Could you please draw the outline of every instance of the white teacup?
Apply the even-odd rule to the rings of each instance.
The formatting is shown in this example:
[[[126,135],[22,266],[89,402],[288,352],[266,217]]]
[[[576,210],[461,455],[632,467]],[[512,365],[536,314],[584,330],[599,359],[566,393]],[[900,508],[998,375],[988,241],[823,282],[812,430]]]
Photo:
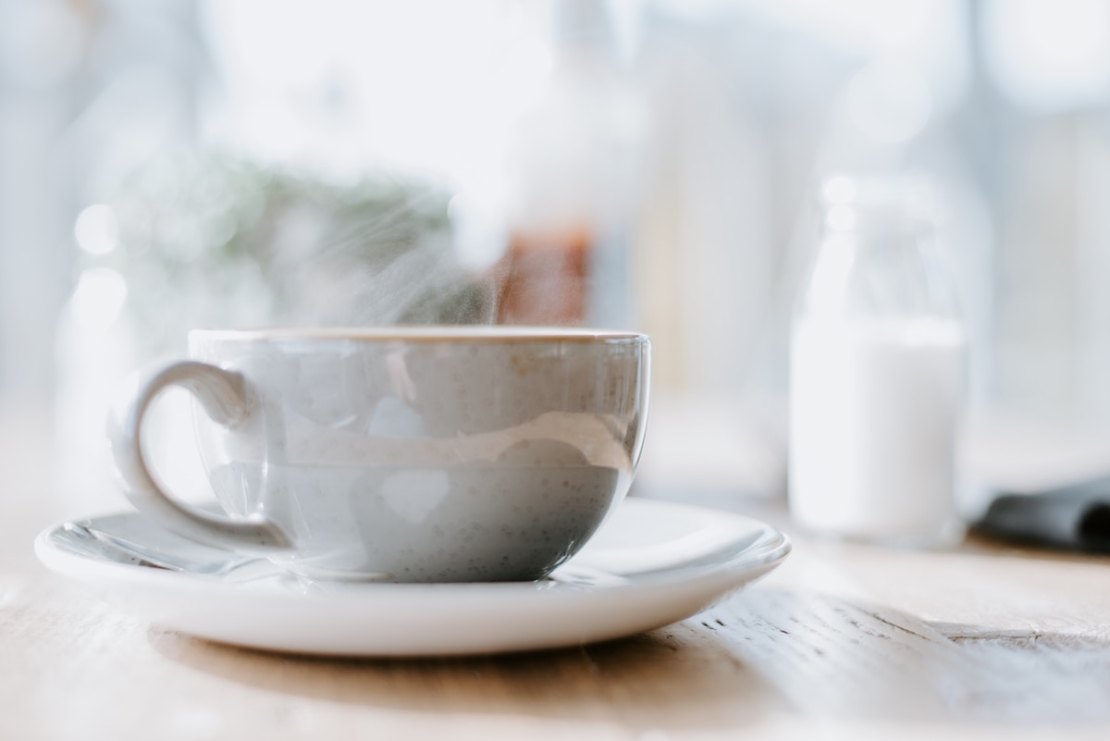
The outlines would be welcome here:
[[[630,333],[559,329],[472,327],[415,327],[386,329],[301,329],[254,331],[194,331],[189,336],[190,360],[161,365],[139,376],[125,401],[113,411],[109,437],[127,495],[137,508],[177,530],[242,549],[263,551],[310,575],[412,582],[526,580],[541,578],[579,550],[629,488],[642,445],[647,410],[650,343],[646,336]],[[207,475],[226,517],[194,508],[169,496],[152,476],[140,444],[144,413],[160,391],[174,384],[190,390],[216,424],[198,419],[198,437]]]

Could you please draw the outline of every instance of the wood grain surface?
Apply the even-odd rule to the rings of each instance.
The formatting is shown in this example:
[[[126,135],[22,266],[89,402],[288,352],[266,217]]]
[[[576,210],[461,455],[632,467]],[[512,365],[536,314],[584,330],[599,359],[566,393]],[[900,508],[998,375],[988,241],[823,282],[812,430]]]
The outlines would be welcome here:
[[[569,650],[468,659],[404,661],[328,660],[248,651],[167,632],[101,605],[36,564],[29,542],[40,529],[63,515],[53,493],[50,428],[41,414],[7,412],[0,420],[0,739],[287,739],[378,738],[521,739],[858,738],[1110,738],[1110,559],[1030,552],[974,541],[944,552],[899,551],[796,537],[796,551],[782,568],[760,584],[682,623],[629,639]]]

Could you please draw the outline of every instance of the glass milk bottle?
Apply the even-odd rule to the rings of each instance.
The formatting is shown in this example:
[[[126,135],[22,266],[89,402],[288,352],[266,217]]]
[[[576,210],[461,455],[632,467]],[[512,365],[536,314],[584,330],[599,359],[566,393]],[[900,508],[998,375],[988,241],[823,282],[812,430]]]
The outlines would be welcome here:
[[[791,341],[790,510],[798,524],[813,531],[904,545],[938,545],[955,538],[960,534],[955,495],[957,433],[962,415],[966,370],[966,337],[951,282],[940,264],[933,239],[931,204],[925,182],[902,179],[835,177],[825,182],[820,244],[814,268],[795,315]]]

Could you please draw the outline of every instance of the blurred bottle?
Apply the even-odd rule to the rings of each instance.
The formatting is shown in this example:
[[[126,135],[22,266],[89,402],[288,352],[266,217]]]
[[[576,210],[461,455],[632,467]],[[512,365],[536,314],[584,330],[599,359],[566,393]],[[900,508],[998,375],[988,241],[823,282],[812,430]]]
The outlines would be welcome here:
[[[957,433],[962,414],[966,373],[966,334],[950,277],[942,268],[933,238],[932,199],[926,182],[904,178],[836,178],[825,182],[823,235],[812,276],[795,318],[791,351],[790,509],[798,523],[812,530],[905,545],[935,545],[959,534],[955,489]]]
[[[633,221],[646,116],[634,81],[621,62],[608,4],[600,0],[568,0],[552,3],[551,33],[552,69],[546,84],[520,117],[509,153],[513,202],[509,212],[509,248],[494,270],[499,286],[497,322],[513,324],[624,326],[631,320],[629,233]]]
[[[73,291],[59,318],[56,336],[55,442],[58,461],[56,485],[63,506],[68,514],[107,511],[124,505],[124,500],[118,490],[104,433],[110,400],[120,379],[133,368],[135,361],[134,343],[124,310],[127,294],[126,282],[118,272],[106,267],[90,267],[80,274]]]

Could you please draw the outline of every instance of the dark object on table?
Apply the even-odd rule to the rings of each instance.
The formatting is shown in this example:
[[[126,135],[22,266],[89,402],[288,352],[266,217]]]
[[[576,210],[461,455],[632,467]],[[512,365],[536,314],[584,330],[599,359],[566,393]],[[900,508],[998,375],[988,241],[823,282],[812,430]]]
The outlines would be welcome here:
[[[980,521],[973,526],[976,531],[990,536],[1053,548],[1110,553],[1110,476],[1041,492],[1019,494],[1001,493],[996,497]]]

